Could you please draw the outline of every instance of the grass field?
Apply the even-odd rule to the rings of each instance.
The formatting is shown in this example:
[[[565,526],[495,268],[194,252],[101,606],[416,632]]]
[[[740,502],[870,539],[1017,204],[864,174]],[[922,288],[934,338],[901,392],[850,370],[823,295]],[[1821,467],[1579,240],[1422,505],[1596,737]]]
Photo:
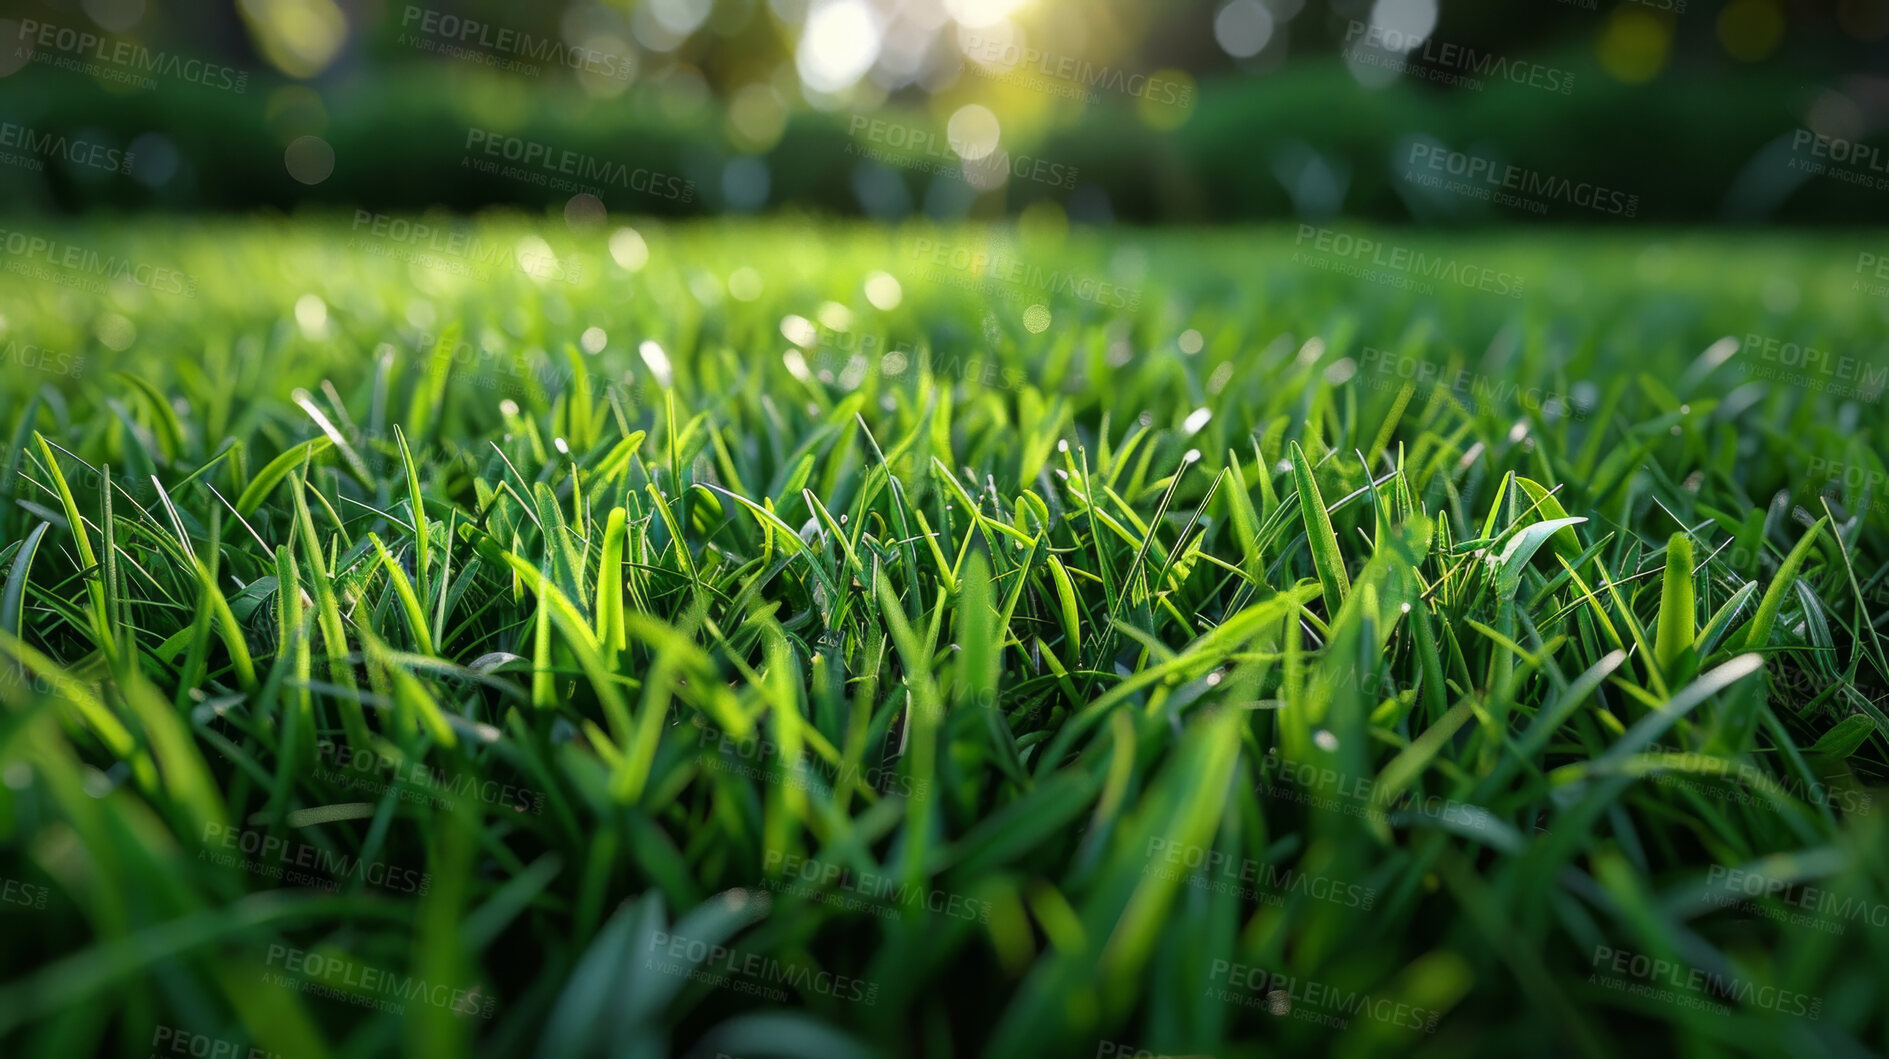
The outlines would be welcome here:
[[[1039,216],[1012,230],[824,228],[783,222],[632,231],[494,220],[451,234],[343,215],[318,221],[117,224],[1,233],[0,783],[0,1049],[11,1055],[331,1055],[752,1056],[1865,1055],[1889,1051],[1889,838],[1874,793],[1885,777],[1889,520],[1880,398],[1889,306],[1845,240],[1586,235],[1429,237],[1348,229],[1078,236]]]

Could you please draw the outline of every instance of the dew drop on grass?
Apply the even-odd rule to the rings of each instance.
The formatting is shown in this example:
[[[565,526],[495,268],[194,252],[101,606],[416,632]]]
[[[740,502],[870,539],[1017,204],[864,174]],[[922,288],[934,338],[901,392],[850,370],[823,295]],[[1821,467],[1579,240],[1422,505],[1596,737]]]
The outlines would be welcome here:
[[[817,339],[817,330],[811,321],[796,314],[790,314],[782,318],[780,329],[783,336],[796,345],[805,348],[812,348]]]
[[[101,799],[106,797],[112,792],[114,785],[108,776],[95,768],[88,767],[81,785],[86,794],[96,799]]]
[[[833,331],[844,331],[849,329],[852,321],[852,313],[846,306],[834,301],[826,301],[816,311],[816,316],[821,324]]]
[[[1204,339],[1200,331],[1191,328],[1182,332],[1178,339],[1178,344],[1183,353],[1190,355],[1197,355],[1204,347]]]
[[[890,311],[896,309],[902,302],[902,287],[896,278],[882,271],[875,271],[868,274],[864,283],[864,292],[868,302],[881,311]]]
[[[697,302],[706,308],[714,309],[721,304],[723,297],[723,285],[719,277],[705,270],[700,270],[691,275],[688,282],[690,292]]]
[[[295,303],[294,314],[299,327],[305,337],[311,339],[319,339],[325,336],[328,319],[327,305],[319,295],[309,293],[301,296]]]
[[[1314,734],[1313,741],[1320,749],[1329,752],[1334,752],[1338,750],[1340,745],[1337,737],[1327,730],[1321,729]]]
[[[639,347],[639,354],[650,370],[659,386],[666,389],[673,385],[673,371],[667,353],[660,344],[653,340],[644,340]]]
[[[114,313],[105,316],[99,320],[96,330],[100,342],[115,351],[122,351],[130,347],[136,336],[136,328],[128,318]]]
[[[1188,435],[1195,434],[1207,424],[1212,418],[1212,413],[1210,409],[1203,406],[1190,413],[1183,422],[1183,430]]]
[[[727,281],[728,293],[737,300],[743,302],[753,302],[760,297],[764,289],[764,285],[760,272],[749,266],[742,266],[731,273]]]
[[[642,235],[632,228],[624,227],[615,231],[609,241],[609,250],[614,261],[620,266],[631,272],[638,272],[648,263],[649,257],[648,247]]]

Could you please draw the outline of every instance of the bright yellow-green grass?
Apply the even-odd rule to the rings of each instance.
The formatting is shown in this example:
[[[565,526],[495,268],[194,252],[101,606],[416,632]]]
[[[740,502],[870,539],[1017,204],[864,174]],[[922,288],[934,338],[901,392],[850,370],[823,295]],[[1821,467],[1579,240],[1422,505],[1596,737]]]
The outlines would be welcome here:
[[[1882,817],[1889,568],[1882,401],[1889,302],[1856,239],[1531,233],[1460,237],[1298,226],[1230,233],[830,227],[781,221],[697,227],[342,215],[315,219],[10,226],[0,237],[0,881],[0,1051],[13,1055],[859,1056],[1874,1054],[1888,1046],[1889,868]]]

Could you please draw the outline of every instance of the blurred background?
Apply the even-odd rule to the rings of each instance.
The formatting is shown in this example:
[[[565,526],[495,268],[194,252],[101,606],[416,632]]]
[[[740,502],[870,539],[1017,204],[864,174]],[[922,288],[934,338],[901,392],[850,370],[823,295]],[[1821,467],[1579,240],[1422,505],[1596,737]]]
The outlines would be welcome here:
[[[781,212],[883,220],[1045,217],[1077,224],[1193,224],[1354,218],[1435,226],[1673,224],[1857,225],[1889,218],[1889,0],[571,0],[259,0],[161,5],[150,0],[9,0],[0,11],[0,210],[17,216],[103,211],[347,211],[357,217],[510,205],[563,211],[574,223],[608,214],[680,217]]]

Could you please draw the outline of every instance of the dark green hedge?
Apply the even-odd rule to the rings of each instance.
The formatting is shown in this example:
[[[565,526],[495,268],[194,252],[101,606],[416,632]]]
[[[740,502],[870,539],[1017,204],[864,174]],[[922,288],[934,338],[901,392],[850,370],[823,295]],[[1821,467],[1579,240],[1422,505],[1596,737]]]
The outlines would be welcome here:
[[[1554,202],[1544,216],[1446,194],[1434,208],[1410,205],[1396,171],[1409,136],[1421,136],[1543,174],[1639,196],[1634,221],[1668,223],[1769,221],[1854,224],[1889,221],[1889,190],[1794,172],[1787,149],[1820,85],[1788,72],[1669,71],[1648,87],[1620,86],[1583,59],[1570,59],[1575,89],[1566,95],[1493,81],[1480,93],[1406,82],[1386,91],[1366,91],[1330,60],[1307,61],[1270,75],[1209,80],[1180,128],[1160,132],[1138,119],[1127,96],[1106,96],[1077,122],[1043,131],[1006,129],[1006,147],[1078,173],[1073,187],[1016,179],[996,194],[926,195],[932,178],[911,167],[878,174],[880,209],[921,208],[944,201],[982,216],[1053,198],[1078,217],[1109,216],[1125,221],[1199,223],[1301,216],[1278,175],[1286,159],[1315,156],[1344,180],[1343,213],[1384,221],[1613,223],[1622,217]],[[681,216],[724,211],[723,166],[733,157],[718,109],[705,105],[690,117],[668,114],[642,85],[611,101],[592,100],[564,81],[525,82],[457,63],[379,73],[357,70],[314,85],[326,116],[310,119],[270,83],[251,83],[241,95],[167,81],[141,93],[109,93],[74,73],[33,68],[0,82],[0,118],[48,132],[101,136],[122,146],[148,130],[168,136],[181,158],[177,176],[156,189],[126,175],[48,164],[44,172],[0,165],[0,200],[15,209],[292,209],[303,204],[404,212],[436,205],[465,210],[500,203],[560,206],[572,192],[497,177],[468,168],[468,128],[488,129],[610,164],[603,197],[614,212]],[[863,162],[846,113],[795,116],[780,142],[765,155],[771,182],[764,206],[849,215],[864,212],[855,177]],[[336,151],[334,174],[313,188],[291,179],[282,161],[286,142],[312,130]],[[931,122],[894,101],[876,116],[931,127]],[[641,191],[650,176],[663,178],[664,196]],[[1727,205],[1742,179],[1741,205]]]

